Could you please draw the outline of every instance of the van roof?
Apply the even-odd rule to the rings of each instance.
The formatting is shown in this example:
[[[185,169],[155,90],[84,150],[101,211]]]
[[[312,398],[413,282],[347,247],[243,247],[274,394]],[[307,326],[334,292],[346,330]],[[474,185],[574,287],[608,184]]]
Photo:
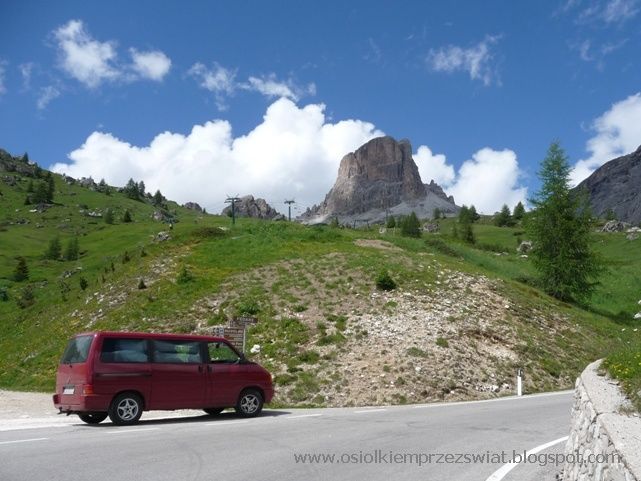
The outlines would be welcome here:
[[[73,337],[92,335],[90,336],[105,337],[122,337],[126,338],[131,337],[153,339],[185,339],[197,341],[208,341],[212,342],[221,341],[230,341],[222,337],[205,335],[186,334],[166,333],[123,332],[121,331],[93,331],[91,332],[78,333]]]

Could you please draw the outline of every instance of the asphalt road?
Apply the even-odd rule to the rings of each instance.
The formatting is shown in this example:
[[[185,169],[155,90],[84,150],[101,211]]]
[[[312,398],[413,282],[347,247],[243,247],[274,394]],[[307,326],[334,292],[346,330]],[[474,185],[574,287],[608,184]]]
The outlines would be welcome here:
[[[568,435],[572,392],[479,402],[370,408],[287,410],[265,410],[262,417],[246,420],[227,412],[215,418],[206,416],[178,417],[144,420],[132,427],[117,427],[106,421],[95,427],[79,422],[55,427],[3,430],[0,421],[0,481],[59,481],[90,480],[166,481],[335,480],[358,480],[485,481],[502,468],[503,463],[468,459],[473,455],[506,456],[509,462],[513,451],[524,452]],[[498,474],[490,479],[552,481],[560,468],[552,465],[518,464],[501,479]],[[334,462],[311,462],[309,456],[303,462],[295,457],[307,455],[334,455]],[[541,452],[563,452],[564,441]]]

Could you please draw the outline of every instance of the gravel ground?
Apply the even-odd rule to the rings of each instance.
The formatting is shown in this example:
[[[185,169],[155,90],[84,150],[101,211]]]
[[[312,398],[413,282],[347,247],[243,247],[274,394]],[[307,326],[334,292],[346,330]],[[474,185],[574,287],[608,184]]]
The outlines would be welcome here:
[[[76,415],[59,415],[53,404],[51,393],[23,392],[0,390],[0,431],[46,427],[66,426],[81,423]],[[199,410],[179,410],[177,411],[156,411],[143,413],[143,419],[154,419],[193,416],[203,416],[203,412]]]

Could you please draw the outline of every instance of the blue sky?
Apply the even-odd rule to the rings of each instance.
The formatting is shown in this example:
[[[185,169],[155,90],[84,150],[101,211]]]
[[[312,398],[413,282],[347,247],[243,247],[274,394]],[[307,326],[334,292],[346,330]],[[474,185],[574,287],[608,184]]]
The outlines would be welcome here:
[[[263,196],[282,212],[284,198],[296,197],[299,210],[321,200],[334,181],[341,156],[381,133],[411,140],[424,183],[434,178],[461,203],[473,204],[489,213],[536,193],[538,165],[552,139],[559,139],[577,168],[573,174],[576,182],[607,160],[635,149],[641,142],[641,0],[564,1],[336,2],[174,2],[170,1],[50,2],[5,0],[0,3],[0,147],[17,154],[27,151],[39,164],[78,177],[86,174],[119,186],[131,176],[181,202],[196,201],[218,212],[227,194]]]

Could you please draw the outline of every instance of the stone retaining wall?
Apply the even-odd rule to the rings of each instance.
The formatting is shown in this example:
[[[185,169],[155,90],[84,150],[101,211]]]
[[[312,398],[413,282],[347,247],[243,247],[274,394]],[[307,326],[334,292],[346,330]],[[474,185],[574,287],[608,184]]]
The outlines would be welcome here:
[[[641,481],[641,418],[637,415],[624,414],[622,408],[629,404],[619,388],[617,382],[599,374],[600,360],[588,366],[577,380],[572,415],[572,427],[565,451],[566,457],[583,458],[586,462],[573,462],[569,459],[564,468],[563,481]],[[596,462],[607,458],[607,462]],[[595,456],[590,462],[586,461]]]

